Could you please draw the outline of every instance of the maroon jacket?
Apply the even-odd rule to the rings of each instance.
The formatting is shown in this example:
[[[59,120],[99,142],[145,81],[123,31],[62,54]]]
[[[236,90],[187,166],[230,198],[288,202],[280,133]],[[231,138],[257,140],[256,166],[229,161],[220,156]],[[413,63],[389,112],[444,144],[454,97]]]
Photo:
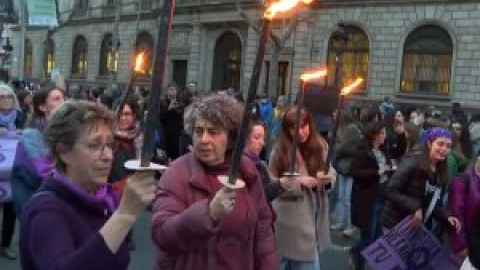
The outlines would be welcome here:
[[[452,232],[450,233],[451,239],[452,247],[455,252],[461,251],[467,247],[467,238],[471,233],[474,220],[480,209],[480,179],[475,172],[474,166],[470,166],[465,172],[465,176],[457,176],[453,181],[450,186],[448,201],[448,208],[452,215],[456,216],[461,221],[461,230],[459,234]]]
[[[279,269],[279,262],[276,253],[276,245],[271,226],[271,214],[264,193],[261,181],[255,166],[251,161],[243,156],[238,175],[246,182],[246,187],[237,191],[236,204],[232,213],[225,216],[216,222],[211,219],[209,212],[209,203],[221,186],[216,180],[212,173],[213,169],[204,166],[191,154],[187,154],[173,162],[161,178],[154,206],[152,236],[157,249],[155,270],[275,270]]]

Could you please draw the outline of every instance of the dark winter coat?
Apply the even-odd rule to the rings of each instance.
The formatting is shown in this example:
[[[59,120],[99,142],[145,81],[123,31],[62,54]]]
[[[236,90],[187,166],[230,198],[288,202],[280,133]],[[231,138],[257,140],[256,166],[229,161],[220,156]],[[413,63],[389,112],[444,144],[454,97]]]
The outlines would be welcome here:
[[[379,166],[374,154],[371,149],[364,145],[362,145],[353,157],[350,170],[350,174],[353,180],[351,199],[351,214],[352,224],[364,231],[369,231],[371,227],[374,201],[379,196],[383,196],[381,190],[380,185]],[[383,152],[386,158],[387,165],[390,165],[390,160],[385,152]]]
[[[426,185],[429,179],[429,174],[420,166],[420,153],[415,153],[404,158],[391,178],[385,188],[384,192],[386,201],[382,214],[381,221],[382,225],[387,228],[391,228],[409,215],[413,214],[417,209],[424,209],[429,202],[426,201]],[[448,218],[448,214],[445,208],[439,205],[439,199],[432,213],[433,218],[444,223],[449,227]],[[442,188],[442,194],[445,193],[445,184]],[[422,212],[425,216],[425,211]]]

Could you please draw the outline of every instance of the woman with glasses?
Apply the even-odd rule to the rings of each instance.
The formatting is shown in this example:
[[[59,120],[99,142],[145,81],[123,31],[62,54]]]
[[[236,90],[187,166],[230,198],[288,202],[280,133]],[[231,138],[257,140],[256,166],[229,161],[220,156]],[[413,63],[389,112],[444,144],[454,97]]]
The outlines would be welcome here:
[[[11,139],[16,137],[16,131],[20,124],[21,126],[22,113],[19,107],[16,96],[11,88],[7,85],[1,83],[0,88],[0,145],[4,145],[4,143],[9,143]],[[14,234],[16,215],[15,215],[13,203],[10,198],[5,198],[1,195],[5,194],[1,191],[0,196],[0,200],[3,210],[1,244],[0,255],[8,259],[12,260],[16,259],[16,253],[10,248],[12,240]],[[11,178],[6,180],[11,182]],[[15,153],[11,153],[12,156]],[[0,163],[3,163],[2,159]],[[10,166],[9,170],[12,170]]]
[[[124,240],[140,214],[153,199],[155,190],[153,172],[149,171],[138,172],[129,177],[120,202],[108,184],[107,179],[112,166],[114,138],[114,119],[108,109],[102,105],[83,101],[69,101],[60,106],[50,117],[44,133],[45,140],[56,162],[56,172],[46,179],[39,190],[28,202],[21,220],[20,248],[22,269],[29,270],[75,269],[104,270],[127,269],[129,261],[128,249]]]
[[[129,97],[126,101],[122,109],[117,114],[117,122],[114,132],[114,138],[116,143],[116,147],[113,162],[112,169],[109,174],[108,179],[108,183],[113,183],[115,187],[123,187],[120,183],[123,183],[131,173],[131,171],[127,170],[123,165],[126,161],[140,158],[141,143],[143,135],[141,129],[138,116],[139,116],[139,109],[138,104],[135,99]],[[120,188],[120,194],[122,193]]]

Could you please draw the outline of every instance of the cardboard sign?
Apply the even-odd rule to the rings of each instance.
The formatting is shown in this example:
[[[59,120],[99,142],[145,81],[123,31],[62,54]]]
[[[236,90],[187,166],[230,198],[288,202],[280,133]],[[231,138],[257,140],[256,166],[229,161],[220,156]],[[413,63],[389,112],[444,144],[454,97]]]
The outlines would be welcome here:
[[[373,269],[380,270],[458,270],[461,264],[454,255],[442,245],[434,235],[427,229],[423,226],[413,227],[409,225],[413,217],[409,216],[402,221],[376,241],[371,245],[363,250],[362,254]]]
[[[15,157],[17,146],[19,141],[19,137],[15,135],[7,135],[0,137],[0,202],[7,202],[12,200],[11,181],[11,174]]]

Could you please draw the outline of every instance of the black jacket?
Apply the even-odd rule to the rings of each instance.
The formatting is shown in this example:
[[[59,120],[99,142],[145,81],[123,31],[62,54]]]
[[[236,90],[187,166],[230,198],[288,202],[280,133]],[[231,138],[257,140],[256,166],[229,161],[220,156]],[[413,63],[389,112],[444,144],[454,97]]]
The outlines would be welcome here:
[[[379,165],[371,149],[370,149],[365,145],[361,145],[356,152],[352,159],[350,170],[350,174],[353,180],[351,199],[351,214],[352,224],[365,231],[369,231],[371,227],[373,208],[375,199],[382,195],[380,187]],[[382,151],[385,156],[388,165],[391,165],[389,157],[385,151]]]
[[[387,184],[384,191],[386,201],[382,215],[381,220],[382,225],[387,228],[391,228],[409,215],[413,214],[417,209],[424,209],[426,204],[429,202],[426,196],[426,185],[430,176],[420,165],[420,153],[414,153],[403,159]],[[439,199],[432,213],[432,217],[448,226],[448,214],[446,208],[439,205]],[[442,194],[445,192],[446,186],[442,185]],[[425,216],[425,211],[422,212]]]

